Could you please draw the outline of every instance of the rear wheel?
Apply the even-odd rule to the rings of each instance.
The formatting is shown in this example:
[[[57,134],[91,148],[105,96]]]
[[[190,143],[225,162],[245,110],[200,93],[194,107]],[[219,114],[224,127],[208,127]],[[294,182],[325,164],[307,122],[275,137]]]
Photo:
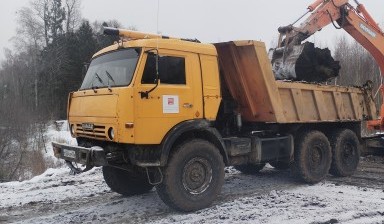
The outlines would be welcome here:
[[[204,140],[192,140],[184,143],[178,147],[169,160],[168,165],[164,168],[163,175],[163,179],[162,183],[156,186],[158,194],[165,204],[179,211],[193,211],[208,207],[216,198],[220,192],[224,179],[224,164],[223,159],[217,148],[212,144]]]
[[[346,176],[350,176],[356,171],[359,161],[360,156],[359,141],[356,135],[352,130],[347,129],[343,129],[338,131],[333,134],[330,141],[333,155],[331,168],[330,173],[335,176],[345,177]]]
[[[241,172],[245,174],[250,174],[248,175],[255,174],[256,174],[263,169],[266,164],[264,163],[260,164],[253,165],[255,164],[238,165],[234,166],[234,168]]]
[[[102,168],[104,179],[107,184],[111,189],[113,191],[122,195],[127,196],[142,194],[150,191],[154,187],[148,182],[147,175],[144,173],[129,172],[120,169],[108,166],[105,166]]]
[[[323,133],[319,131],[311,131],[307,133],[302,135],[296,140],[295,144],[294,163],[292,167],[294,174],[302,180],[308,183],[316,183],[320,181],[325,178],[329,171],[331,164],[332,157],[330,144],[327,137]]]

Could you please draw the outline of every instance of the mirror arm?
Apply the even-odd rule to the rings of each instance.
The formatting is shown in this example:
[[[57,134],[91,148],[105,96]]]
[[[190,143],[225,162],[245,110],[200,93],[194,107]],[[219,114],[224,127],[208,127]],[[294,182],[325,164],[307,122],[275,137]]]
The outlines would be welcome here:
[[[149,93],[150,93],[156,89],[158,87],[159,83],[159,79],[156,79],[156,85],[151,89],[147,91],[143,92],[139,92],[141,95],[141,99],[145,98],[146,99],[150,98],[149,97]]]

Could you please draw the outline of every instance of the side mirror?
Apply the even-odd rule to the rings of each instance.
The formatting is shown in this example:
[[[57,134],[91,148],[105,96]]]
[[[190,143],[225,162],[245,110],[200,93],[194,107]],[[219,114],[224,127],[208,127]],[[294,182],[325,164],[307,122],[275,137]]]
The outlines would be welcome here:
[[[146,51],[145,51],[148,55],[147,59],[147,63],[148,63],[148,59],[153,57],[155,64],[155,81],[154,79],[155,86],[149,90],[147,91],[138,92],[141,94],[141,98],[144,99],[144,98],[147,99],[149,98],[149,93],[150,93],[155,90],[158,86],[160,82],[159,73],[159,57],[158,50],[156,49],[151,49]]]
[[[159,62],[160,58],[159,53],[157,49],[149,49],[144,52],[148,54],[147,61],[148,64],[149,59],[150,61],[150,63],[154,63],[154,72],[155,78],[153,83],[158,84],[160,78],[159,75]],[[150,59],[152,59],[151,61]]]

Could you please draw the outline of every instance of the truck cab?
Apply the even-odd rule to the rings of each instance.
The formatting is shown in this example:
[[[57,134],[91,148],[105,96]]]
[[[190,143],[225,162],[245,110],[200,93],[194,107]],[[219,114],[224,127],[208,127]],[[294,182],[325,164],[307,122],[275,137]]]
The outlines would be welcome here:
[[[78,146],[74,146],[53,142],[54,156],[65,160],[73,173],[85,172],[96,166],[102,166],[105,181],[112,190],[123,195],[143,194],[156,186],[164,201],[172,201],[167,189],[172,176],[183,175],[177,184],[188,192],[188,197],[199,195],[199,200],[194,199],[193,203],[183,206],[184,197],[168,205],[179,210],[190,211],[206,207],[214,200],[220,190],[224,177],[224,163],[226,156],[220,134],[213,126],[222,100],[217,53],[214,45],[192,41],[164,38],[148,38],[142,34],[140,39],[123,40],[96,53],[92,59],[82,84],[78,91],[69,94],[67,114],[72,136],[78,140]],[[184,158],[176,155],[180,148],[185,148],[192,157],[181,165],[184,169],[175,164],[181,161],[169,158]],[[194,157],[196,146],[205,152],[203,157]],[[84,169],[75,167],[74,163],[84,164]],[[174,174],[182,170],[183,174]],[[197,142],[196,137],[202,140]]]
[[[197,119],[215,120],[221,99],[217,54],[213,45],[189,42],[177,40],[149,39],[124,42],[108,47],[95,54],[90,64],[82,85],[79,90],[70,94],[68,108],[68,117],[73,137],[80,138],[89,138],[97,140],[128,144],[160,144],[169,130],[181,122]]]

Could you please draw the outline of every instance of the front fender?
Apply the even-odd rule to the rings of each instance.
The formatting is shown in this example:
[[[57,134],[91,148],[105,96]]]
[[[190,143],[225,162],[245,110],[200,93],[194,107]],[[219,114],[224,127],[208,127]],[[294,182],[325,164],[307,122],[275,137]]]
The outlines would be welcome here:
[[[163,140],[161,144],[161,150],[160,165],[164,167],[167,163],[169,155],[174,145],[177,141],[181,137],[186,134],[192,133],[199,136],[204,139],[209,141],[215,145],[220,151],[223,157],[225,164],[228,164],[228,157],[227,153],[225,149],[225,145],[221,135],[210,123],[210,122],[204,119],[199,119],[197,120],[189,120],[178,124],[171,129],[166,135]]]

